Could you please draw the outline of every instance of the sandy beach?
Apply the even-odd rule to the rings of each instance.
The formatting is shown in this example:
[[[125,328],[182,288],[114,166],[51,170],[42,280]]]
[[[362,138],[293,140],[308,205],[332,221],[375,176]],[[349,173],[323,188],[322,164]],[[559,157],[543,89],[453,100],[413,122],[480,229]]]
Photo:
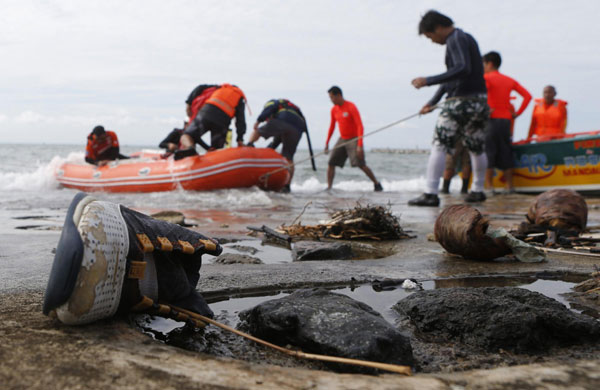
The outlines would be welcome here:
[[[465,370],[455,365],[436,373],[419,373],[409,378],[388,374],[373,376],[339,374],[302,367],[302,363],[285,368],[269,363],[269,354],[254,359],[211,356],[174,347],[149,337],[126,319],[112,319],[81,327],[68,327],[42,315],[41,302],[61,223],[61,210],[46,210],[43,214],[24,219],[8,219],[13,222],[4,226],[0,277],[1,295],[0,332],[2,336],[0,377],[7,389],[30,388],[118,388],[144,387],[161,389],[180,388],[249,389],[254,388],[293,389],[316,388],[468,388],[513,388],[522,382],[533,383],[540,388],[580,385],[585,388],[593,384],[600,365],[595,349],[581,349],[536,359],[516,358],[509,364],[487,370]],[[530,276],[542,273],[556,275],[578,275],[583,278],[594,270],[598,258],[578,256],[551,255],[545,263],[493,262],[474,262],[450,256],[435,242],[428,240],[439,209],[408,208],[400,202],[391,208],[401,219],[402,227],[417,237],[383,244],[395,254],[381,259],[337,261],[290,262],[288,258],[277,264],[211,264],[210,256],[205,257],[198,289],[208,297],[237,295],[277,289],[290,290],[302,287],[360,285],[387,278],[427,280],[496,275]],[[301,210],[274,206],[266,217],[262,210],[202,213],[205,219],[195,229],[216,238],[248,240],[246,225],[265,225],[273,227],[292,221]],[[524,195],[495,196],[478,208],[498,226],[511,227],[521,222],[532,197]],[[330,205],[308,206],[301,220],[307,225],[326,217]],[[587,199],[590,206],[589,225],[598,225],[597,200]],[[458,194],[443,198],[443,205],[463,202]],[[186,220],[197,221],[200,214],[185,210]],[[39,226],[31,229],[14,229],[18,225]],[[282,365],[291,364],[284,359]]]

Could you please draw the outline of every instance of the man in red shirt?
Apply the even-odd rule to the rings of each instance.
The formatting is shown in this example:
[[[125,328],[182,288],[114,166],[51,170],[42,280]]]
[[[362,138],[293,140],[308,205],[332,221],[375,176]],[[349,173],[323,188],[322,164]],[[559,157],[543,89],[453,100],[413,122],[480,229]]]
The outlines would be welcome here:
[[[528,138],[550,135],[556,135],[565,134],[567,123],[567,112],[566,108],[567,102],[562,100],[555,99],[556,93],[556,89],[551,85],[547,85],[543,91],[543,99],[536,99],[530,127],[529,131]]]
[[[343,167],[347,158],[350,158],[351,166],[360,168],[373,182],[375,191],[382,191],[383,189],[371,170],[365,163],[363,144],[363,137],[364,130],[359,112],[354,104],[344,99],[341,89],[336,86],[332,86],[328,91],[330,99],[334,105],[331,111],[331,121],[325,147],[325,154],[329,151],[329,142],[334,131],[336,122],[338,123],[340,136],[333,149],[329,160],[327,176],[329,191],[332,187],[336,166]]]
[[[495,168],[502,170],[506,181],[506,189],[508,193],[514,192],[513,183],[513,174],[514,162],[512,144],[511,124],[512,120],[522,114],[531,100],[531,94],[516,81],[508,76],[501,74],[498,70],[501,64],[501,57],[499,53],[493,51],[483,55],[484,77],[488,93],[488,104],[491,111],[486,130],[485,147],[488,163],[485,179],[485,186],[491,188]],[[516,113],[510,102],[510,95],[513,90],[521,95],[523,99],[520,107]]]

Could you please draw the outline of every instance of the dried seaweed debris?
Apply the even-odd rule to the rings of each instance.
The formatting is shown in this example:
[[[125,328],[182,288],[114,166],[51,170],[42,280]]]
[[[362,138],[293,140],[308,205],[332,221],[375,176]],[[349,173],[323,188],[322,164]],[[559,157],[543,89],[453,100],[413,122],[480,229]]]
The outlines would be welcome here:
[[[350,240],[354,239],[381,240],[392,240],[406,238],[412,238],[401,228],[399,219],[392,214],[389,206],[385,207],[380,205],[368,205],[364,207],[359,204],[352,209],[340,210],[333,213],[330,220],[316,225],[302,225],[299,223],[288,226],[282,225],[276,230],[290,236],[314,239],[329,238]]]

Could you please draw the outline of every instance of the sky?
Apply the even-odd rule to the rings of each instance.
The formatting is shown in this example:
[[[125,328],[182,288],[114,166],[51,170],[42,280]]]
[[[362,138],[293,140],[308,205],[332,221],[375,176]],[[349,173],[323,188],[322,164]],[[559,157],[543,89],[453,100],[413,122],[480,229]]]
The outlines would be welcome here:
[[[357,104],[367,132],[416,113],[435,92],[436,86],[415,90],[410,83],[413,78],[443,73],[445,48],[416,33],[420,17],[431,8],[452,17],[456,26],[476,37],[482,54],[495,49],[504,57],[501,71],[517,80],[538,99],[545,84],[555,85],[558,98],[568,101],[568,133],[600,129],[594,86],[600,82],[600,36],[594,28],[600,9],[600,1],[508,1],[299,0],[274,1],[138,0],[120,1],[0,0],[0,54],[0,143],[85,144],[87,134],[98,124],[117,132],[122,145],[157,145],[173,127],[181,127],[185,114],[184,100],[196,85],[206,83],[234,83],[244,90],[252,113],[246,112],[249,130],[268,99],[287,98],[299,106],[307,118],[313,147],[323,148],[329,125],[331,104],[326,91],[334,84],[343,88],[345,98]],[[437,114],[433,113],[412,120],[364,139],[366,148],[429,148]],[[526,137],[532,110],[532,103],[516,123],[515,140]],[[299,147],[306,148],[304,138]]]

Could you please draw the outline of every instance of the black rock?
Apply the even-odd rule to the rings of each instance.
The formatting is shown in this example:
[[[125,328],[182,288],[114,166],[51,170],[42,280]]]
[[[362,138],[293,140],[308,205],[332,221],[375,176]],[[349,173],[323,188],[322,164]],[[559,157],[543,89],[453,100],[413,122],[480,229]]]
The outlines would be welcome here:
[[[551,347],[594,342],[600,339],[600,323],[590,318],[573,312],[557,301],[535,292],[519,288],[504,288],[489,287],[485,288],[447,288],[417,292],[403,299],[393,307],[396,311],[409,317],[421,336],[430,341],[442,342],[455,341],[490,351],[503,349],[521,353],[534,353],[544,351]]]
[[[306,352],[357,359],[404,365],[414,365],[412,350],[409,339],[390,324],[377,312],[367,305],[340,294],[330,292],[324,289],[306,289],[297,291],[286,297],[265,302],[251,309],[240,313],[244,328],[254,335],[280,345],[292,345],[300,348]],[[372,370],[346,365],[332,365],[335,370],[350,372],[373,372]]]
[[[353,258],[353,252],[350,244],[346,243],[325,242],[305,241],[300,241],[293,244],[292,257],[294,261],[319,260],[345,260]]]

